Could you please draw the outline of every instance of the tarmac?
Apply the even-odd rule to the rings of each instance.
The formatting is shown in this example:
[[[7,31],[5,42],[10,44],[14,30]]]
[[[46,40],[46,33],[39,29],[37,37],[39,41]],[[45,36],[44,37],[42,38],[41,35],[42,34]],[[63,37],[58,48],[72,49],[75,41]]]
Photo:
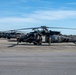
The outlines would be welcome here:
[[[22,43],[18,45],[17,46],[16,42],[9,42],[5,39],[0,39],[0,75],[76,75],[76,45],[72,43],[51,43],[51,45],[50,47],[47,43],[45,44],[40,45],[42,46],[37,46],[32,44],[24,43]]]

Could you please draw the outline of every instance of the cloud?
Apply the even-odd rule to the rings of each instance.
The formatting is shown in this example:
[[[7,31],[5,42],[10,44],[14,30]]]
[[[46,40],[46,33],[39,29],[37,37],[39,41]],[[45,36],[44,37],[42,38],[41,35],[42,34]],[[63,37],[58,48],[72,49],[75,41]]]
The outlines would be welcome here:
[[[32,1],[40,3],[50,4],[51,3],[56,3],[51,1],[52,2],[48,1],[42,0],[32,0]]]
[[[30,1],[28,0],[19,0],[21,2],[25,2],[23,3]]]
[[[32,18],[16,18],[8,17],[10,18],[7,17],[5,18],[0,18],[0,22],[29,22],[36,21]]]
[[[76,16],[76,11],[64,10],[56,10],[58,11],[54,10],[56,11],[52,10],[44,10],[42,11],[36,11],[32,13],[27,15],[27,17],[24,16],[27,14],[21,14],[23,15],[23,19],[22,17],[17,18],[19,17],[10,17],[0,18],[0,22],[14,22],[12,23],[16,22],[20,22],[18,23],[23,22],[27,22],[28,24],[28,22],[32,23],[39,22],[46,22],[44,21],[48,22],[46,21],[56,20],[67,19],[71,18],[75,18]]]
[[[2,6],[9,6],[16,5],[20,5],[20,4],[28,2],[28,0],[11,0],[13,1],[9,0],[11,1],[4,1],[6,2],[2,1],[0,4]]]
[[[14,1],[11,1],[1,2],[0,5],[7,6],[11,5],[15,5],[18,4],[18,1],[12,0]]]
[[[76,2],[70,2],[72,3],[68,3],[66,4],[72,5],[76,5]]]
[[[49,11],[36,11],[35,13],[30,15],[31,19],[33,16],[33,18],[41,20],[58,20],[70,18],[76,17],[76,11],[69,11],[63,10],[53,11],[47,10]]]

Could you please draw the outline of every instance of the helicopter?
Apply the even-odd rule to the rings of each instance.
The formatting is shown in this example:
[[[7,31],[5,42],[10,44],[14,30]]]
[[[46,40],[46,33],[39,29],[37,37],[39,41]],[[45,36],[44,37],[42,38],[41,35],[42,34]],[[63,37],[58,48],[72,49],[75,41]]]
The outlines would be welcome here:
[[[33,31],[21,36],[17,37],[17,44],[22,43],[20,42],[33,43],[35,45],[42,45],[42,43],[49,43],[47,44],[51,45],[51,43],[59,43],[70,42],[74,42],[72,43],[76,44],[76,39],[75,39],[72,37],[63,35],[58,31],[47,30],[50,28],[61,29],[67,29],[76,30],[75,28],[70,28],[56,27],[52,27],[42,26],[40,27],[29,28],[25,28],[17,29],[18,30],[23,30],[32,29]],[[39,31],[39,29],[40,29],[40,30]]]
[[[9,30],[7,31],[0,32],[0,38],[10,39],[15,38],[15,39],[19,36],[25,34],[19,31],[13,30]]]

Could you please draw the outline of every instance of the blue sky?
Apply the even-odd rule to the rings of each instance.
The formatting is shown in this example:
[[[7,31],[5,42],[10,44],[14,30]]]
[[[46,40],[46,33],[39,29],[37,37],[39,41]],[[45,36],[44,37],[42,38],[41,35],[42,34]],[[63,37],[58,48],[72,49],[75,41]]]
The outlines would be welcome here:
[[[76,28],[76,0],[0,0],[0,31],[10,30],[12,29],[25,28],[32,27],[41,26],[45,26],[45,25],[50,27],[52,26],[59,27],[63,27]],[[66,30],[59,30],[57,30],[62,32],[60,33],[67,34],[76,34],[76,31]],[[53,28],[52,30],[54,30]]]

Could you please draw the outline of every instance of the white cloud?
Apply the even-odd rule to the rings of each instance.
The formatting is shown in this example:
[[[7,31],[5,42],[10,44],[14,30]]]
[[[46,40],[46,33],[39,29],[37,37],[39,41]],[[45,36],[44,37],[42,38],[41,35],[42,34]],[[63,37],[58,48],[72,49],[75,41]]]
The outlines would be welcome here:
[[[14,18],[8,17],[10,18],[5,17],[7,18],[0,18],[0,22],[31,22],[36,20],[32,18]]]
[[[30,0],[18,0],[21,2],[28,2]]]
[[[30,15],[30,17],[32,17],[36,19],[43,20],[56,20],[65,19],[69,18],[76,17],[76,11],[68,11],[64,10],[52,11],[48,10],[50,11],[37,11],[33,14]]]
[[[52,20],[58,20],[71,18],[75,18],[76,16],[76,11],[72,11],[68,10],[70,11],[66,10],[59,10],[55,11],[47,10],[49,11],[45,10],[47,11],[42,10],[44,11],[35,11],[34,13],[26,15],[28,16],[23,18],[19,18],[15,17],[17,18],[13,17],[14,18],[10,17],[0,18],[0,22],[20,22],[18,23],[22,22],[26,22],[29,23],[27,22],[33,23],[38,22],[42,22],[46,21],[46,23],[48,19],[49,21]]]
[[[13,5],[19,4],[18,3],[18,1],[11,1],[7,2],[2,2],[0,5],[6,6]]]
[[[70,2],[72,3],[68,3],[66,4],[72,5],[76,5],[76,2]]]

